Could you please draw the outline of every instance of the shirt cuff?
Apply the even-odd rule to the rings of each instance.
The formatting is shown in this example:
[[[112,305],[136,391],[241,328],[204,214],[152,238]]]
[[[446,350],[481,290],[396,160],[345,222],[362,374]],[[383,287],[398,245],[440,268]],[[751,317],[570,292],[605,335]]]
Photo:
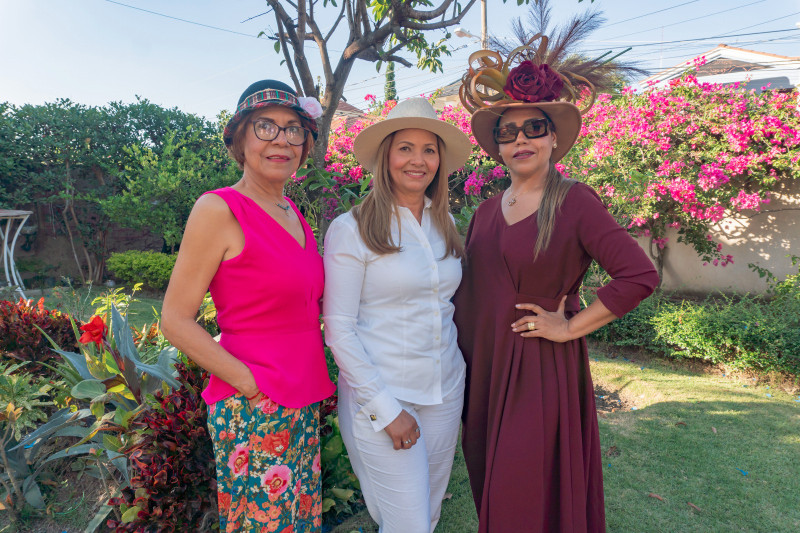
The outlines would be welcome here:
[[[369,420],[375,432],[381,431],[397,417],[402,411],[402,407],[399,402],[385,389],[363,406],[361,410]]]

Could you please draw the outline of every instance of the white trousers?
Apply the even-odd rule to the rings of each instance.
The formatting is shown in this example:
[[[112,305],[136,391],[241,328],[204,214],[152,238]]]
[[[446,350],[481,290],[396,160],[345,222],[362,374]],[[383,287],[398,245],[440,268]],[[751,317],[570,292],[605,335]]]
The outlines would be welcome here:
[[[342,378],[339,382],[339,421],[341,433],[354,471],[359,480],[369,513],[379,527],[379,533],[432,533],[439,521],[442,502],[450,477],[458,435],[464,392],[463,384],[445,397],[441,405],[418,405],[400,401],[401,405],[415,418],[420,428],[420,437],[415,445],[409,449],[394,450],[392,441],[384,429],[376,433],[367,418],[353,398],[352,390]]]

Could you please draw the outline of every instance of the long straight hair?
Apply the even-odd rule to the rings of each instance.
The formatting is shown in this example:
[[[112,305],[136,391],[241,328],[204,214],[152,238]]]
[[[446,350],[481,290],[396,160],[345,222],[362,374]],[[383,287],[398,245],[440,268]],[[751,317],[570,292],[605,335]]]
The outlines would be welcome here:
[[[566,178],[555,168],[555,164],[551,161],[549,166],[544,189],[537,215],[538,234],[534,248],[534,262],[540,253],[548,248],[553,232],[556,218],[568,192],[576,180]]]
[[[393,241],[391,234],[391,217],[393,212],[400,230],[400,215],[395,202],[392,180],[389,174],[389,152],[396,132],[387,136],[381,143],[378,149],[372,189],[361,203],[352,209],[352,213],[358,225],[360,236],[370,250],[380,255],[401,252],[401,246]],[[441,165],[424,194],[431,199],[431,217],[433,223],[445,240],[445,257],[449,254],[459,259],[463,254],[463,245],[449,212],[449,189],[447,176],[441,176]],[[437,135],[437,142],[440,160],[446,147]]]

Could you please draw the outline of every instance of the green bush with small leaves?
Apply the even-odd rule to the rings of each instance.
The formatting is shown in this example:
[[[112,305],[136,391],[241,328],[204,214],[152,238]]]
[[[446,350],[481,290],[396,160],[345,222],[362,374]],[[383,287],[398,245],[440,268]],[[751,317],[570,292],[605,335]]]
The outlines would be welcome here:
[[[111,254],[107,262],[107,268],[117,278],[126,283],[133,284],[140,281],[149,288],[156,290],[165,290],[169,281],[170,276],[175,264],[176,255],[167,254],[149,251],[129,250],[125,252]]]
[[[800,287],[797,276],[791,276],[773,287],[771,299],[747,295],[740,297],[713,295],[700,302],[685,300],[671,300],[668,296],[658,293],[643,301],[638,308],[592,334],[591,338],[619,346],[636,346],[674,358],[700,358],[716,364],[724,364],[732,368],[800,375]]]

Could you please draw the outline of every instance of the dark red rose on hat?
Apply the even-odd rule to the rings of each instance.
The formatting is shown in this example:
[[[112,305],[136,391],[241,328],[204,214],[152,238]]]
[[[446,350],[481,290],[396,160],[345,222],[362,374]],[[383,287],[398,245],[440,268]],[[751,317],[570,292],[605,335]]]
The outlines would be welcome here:
[[[560,96],[563,86],[563,82],[558,74],[545,64],[536,65],[529,61],[524,61],[509,72],[504,89],[507,95],[516,100],[532,103],[555,100]]]

